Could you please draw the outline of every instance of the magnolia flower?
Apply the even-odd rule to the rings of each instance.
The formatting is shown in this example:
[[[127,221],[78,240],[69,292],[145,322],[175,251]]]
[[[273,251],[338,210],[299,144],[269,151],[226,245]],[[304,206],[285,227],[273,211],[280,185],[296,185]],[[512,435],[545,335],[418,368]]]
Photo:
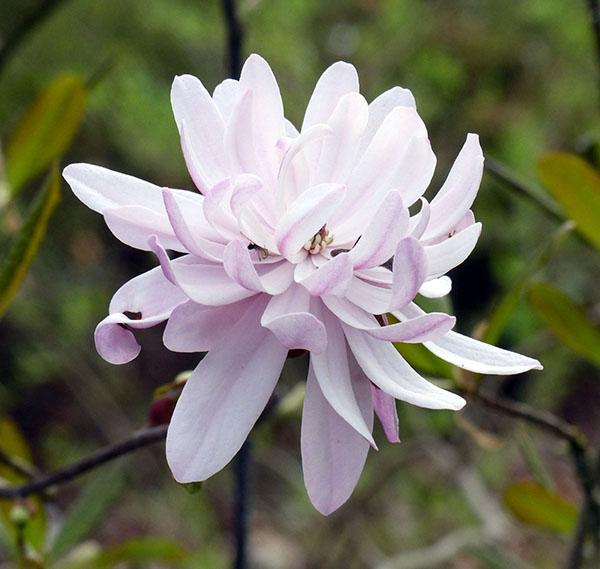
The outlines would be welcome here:
[[[411,92],[395,86],[369,104],[360,93],[356,68],[340,61],[323,72],[309,101],[300,132],[285,118],[278,85],[269,65],[254,54],[245,63],[239,81],[226,79],[210,95],[198,79],[188,75],[175,78],[171,98],[186,164],[198,192],[162,188],[126,175],[88,164],[68,165],[63,174],[79,200],[103,215],[110,230],[126,245],[154,252],[160,265],[123,285],[112,298],[108,315],[97,327],[94,338],[100,355],[116,365],[132,361],[140,351],[134,332],[166,321],[164,346],[176,352],[207,352],[185,385],[168,429],[166,452],[174,477],[181,483],[204,480],[223,468],[237,453],[270,398],[290,349],[307,350],[310,361],[303,409],[301,443],[304,479],[311,501],[322,514],[330,514],[348,499],[360,476],[370,446],[376,448],[372,433],[374,412],[391,442],[399,441],[395,399],[426,408],[460,410],[466,401],[426,380],[408,365],[391,342],[421,343],[436,355],[462,368],[484,374],[515,374],[542,367],[536,360],[481,343],[452,331],[456,318],[440,312],[426,313],[415,302],[419,295],[434,298],[450,293],[449,271],[464,261],[474,248],[482,228],[470,210],[482,177],[483,157],[477,135],[469,134],[443,186],[430,203],[422,197],[432,178],[436,160]],[[419,212],[411,216],[408,208],[420,201]],[[166,250],[183,253],[172,260]],[[386,315],[392,314],[398,321],[389,325]]]

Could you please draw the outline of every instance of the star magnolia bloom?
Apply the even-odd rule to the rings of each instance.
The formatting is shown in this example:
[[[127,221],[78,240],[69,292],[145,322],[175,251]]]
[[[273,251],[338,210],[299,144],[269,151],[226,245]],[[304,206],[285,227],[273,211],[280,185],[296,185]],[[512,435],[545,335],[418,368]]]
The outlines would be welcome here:
[[[310,357],[301,433],[304,479],[311,501],[320,512],[328,515],[347,500],[359,479],[372,440],[373,414],[378,416],[389,441],[399,441],[395,399],[427,408],[459,410],[465,400],[425,380],[407,364],[391,342],[423,343],[434,354],[462,368],[485,374],[515,374],[542,367],[536,360],[481,343],[452,331],[456,318],[443,313],[426,313],[413,302],[417,296],[440,297],[448,294],[452,285],[446,273],[464,261],[473,249],[482,229],[470,210],[482,176],[483,158],[477,135],[469,134],[442,188],[429,204],[422,196],[432,177],[436,160],[411,92],[395,86],[369,104],[360,93],[356,69],[340,61],[323,72],[310,99],[300,133],[285,119],[278,85],[268,64],[256,54],[247,59],[239,81],[227,79],[210,95],[195,76],[179,76],[173,83],[171,98],[186,164],[199,193],[164,188],[96,166],[74,163],[63,174],[79,199],[103,215],[111,231],[126,245],[156,253],[160,266],[129,281],[114,294],[107,317],[96,327],[96,348],[107,361],[120,364],[133,360],[140,351],[134,332],[165,321],[164,346],[177,352],[208,352],[187,381],[173,415],[167,438],[167,458],[176,480],[184,483],[204,480],[223,468],[239,450],[272,394],[290,348],[308,350]],[[410,217],[408,208],[420,200],[420,212]],[[400,321],[387,326],[386,313],[391,313]],[[184,253],[172,261],[165,250]]]

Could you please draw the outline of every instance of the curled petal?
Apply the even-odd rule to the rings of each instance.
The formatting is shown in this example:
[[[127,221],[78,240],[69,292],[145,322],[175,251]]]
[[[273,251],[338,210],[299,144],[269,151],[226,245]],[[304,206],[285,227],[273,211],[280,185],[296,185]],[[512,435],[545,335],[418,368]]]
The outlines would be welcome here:
[[[393,264],[393,275],[391,304],[390,308],[399,308],[406,305],[414,299],[422,285],[425,279],[427,272],[427,260],[424,249],[418,241],[412,237],[407,237],[400,242],[395,254]]]
[[[390,443],[400,443],[399,432],[399,421],[397,412],[395,399],[371,383],[371,389],[374,411],[379,419],[387,439]]]
[[[97,325],[94,336],[96,348],[101,357],[108,362],[114,364],[122,364],[130,362],[137,357],[141,350],[141,348],[132,331],[127,328],[127,324],[131,321],[128,317],[120,313],[116,313],[108,316]]]
[[[415,239],[420,239],[425,231],[429,223],[431,213],[430,212],[430,207],[429,203],[425,198],[421,198],[421,211],[410,219],[409,232]]]
[[[419,294],[428,298],[441,298],[449,294],[452,288],[452,280],[447,276],[443,276],[425,282],[419,290]]]
[[[353,273],[351,258],[345,252],[328,261],[304,279],[299,281],[301,285],[307,289],[312,296],[321,296],[325,295],[342,296],[346,291],[351,281]]]
[[[225,248],[223,266],[225,271],[230,278],[246,289],[259,292],[265,291],[250,256],[250,253],[246,246],[240,241],[231,241]]]
[[[346,298],[359,307],[371,314],[383,314],[389,311],[392,299],[392,292],[390,289],[367,282],[358,277],[354,276],[346,292]]]
[[[469,256],[475,247],[481,233],[481,223],[477,223],[437,244],[424,247],[424,251],[427,259],[427,277],[431,279],[441,276],[460,264]]]

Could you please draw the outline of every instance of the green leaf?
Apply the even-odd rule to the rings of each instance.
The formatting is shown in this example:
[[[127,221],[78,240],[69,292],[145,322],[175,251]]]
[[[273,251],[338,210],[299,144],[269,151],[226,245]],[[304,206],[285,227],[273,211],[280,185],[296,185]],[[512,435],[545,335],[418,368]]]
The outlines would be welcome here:
[[[101,470],[84,489],[78,500],[69,511],[57,536],[50,550],[49,557],[53,559],[58,559],[89,536],[102,522],[107,512],[123,491],[125,482],[122,466],[118,465]]]
[[[58,171],[55,166],[51,172],[45,186],[38,196],[19,234],[10,249],[7,256],[0,265],[0,317],[4,314],[8,307],[15,297],[24,279],[45,235],[49,219],[60,199],[60,179]]]
[[[506,489],[503,496],[504,504],[515,517],[524,523],[552,530],[557,533],[568,534],[574,530],[577,521],[578,513],[577,508],[561,496],[546,489],[537,482],[527,481],[510,484]]]
[[[82,122],[87,95],[87,91],[84,81],[77,75],[63,75],[53,81],[37,98],[18,123],[8,143],[6,151],[6,166],[7,178],[13,195],[19,192],[25,184],[41,174],[55,160],[61,157],[70,145]]]
[[[111,568],[116,566],[120,563],[129,561],[137,564],[162,563],[167,563],[171,566],[179,566],[184,560],[186,556],[184,552],[179,545],[169,540],[158,538],[139,538],[132,539],[120,545],[106,549],[100,556],[94,565],[97,569]]]
[[[536,311],[556,336],[567,346],[593,364],[600,366],[600,331],[590,320],[582,308],[576,304],[562,291],[547,283],[538,283],[531,285],[529,291],[529,300]]]
[[[554,153],[542,157],[538,163],[538,174],[543,184],[562,207],[567,216],[576,223],[578,231],[591,243],[600,250],[600,233],[598,229],[600,225],[600,174],[589,164],[577,156],[565,153]]]

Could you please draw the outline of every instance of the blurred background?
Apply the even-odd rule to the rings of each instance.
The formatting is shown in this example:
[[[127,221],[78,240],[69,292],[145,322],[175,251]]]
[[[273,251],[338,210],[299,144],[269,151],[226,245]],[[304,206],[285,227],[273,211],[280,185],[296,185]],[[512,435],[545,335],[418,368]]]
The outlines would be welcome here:
[[[343,59],[358,67],[362,91],[369,100],[396,84],[412,89],[439,160],[432,190],[443,181],[468,132],[477,132],[495,173],[486,173],[474,210],[485,229],[474,255],[454,272],[452,302],[460,330],[539,358],[546,370],[510,378],[483,378],[485,390],[550,411],[575,425],[596,445],[600,423],[600,259],[598,250],[600,183],[596,172],[600,98],[598,64],[589,9],[585,0],[330,0],[248,0],[237,6],[245,33],[243,53],[258,52],[270,62],[279,82],[288,118],[297,125],[319,74],[332,62]],[[10,306],[0,299],[0,449],[46,472],[145,426],[155,390],[196,365],[199,356],[169,353],[162,345],[160,327],[141,334],[143,351],[136,361],[119,368],[105,363],[94,350],[93,329],[107,312],[109,300],[120,284],[156,264],[151,255],[125,247],[109,233],[100,217],[82,205],[62,182],[60,203],[54,208],[56,178],[44,181],[52,163],[92,162],[170,187],[191,189],[168,99],[175,74],[194,73],[210,90],[227,75],[226,31],[220,2],[203,0],[2,0],[0,7],[0,132],[6,167],[0,185],[2,263],[0,293],[19,290]],[[357,491],[340,511],[326,519],[311,508],[303,487],[299,451],[299,407],[294,401],[294,383],[303,375],[304,360],[291,361],[280,390],[288,405],[255,430],[252,478],[252,568],[351,568],[403,569],[435,567],[471,569],[564,567],[582,496],[565,443],[474,403],[463,413],[432,412],[399,404],[402,444],[390,446],[377,431],[381,451],[371,453]],[[233,480],[229,467],[192,493],[173,482],[159,444],[62,487],[43,503],[29,500],[24,567],[181,567],[215,569],[231,566]],[[18,567],[19,542],[12,502],[3,501],[0,567]],[[53,210],[46,234],[26,279],[14,279],[16,258],[41,237],[30,230]],[[426,374],[450,382],[461,378],[421,353],[408,354]],[[0,464],[0,477],[14,484],[25,477]],[[557,230],[566,218],[575,218],[579,231]],[[562,160],[574,167],[572,175],[556,165]]]

